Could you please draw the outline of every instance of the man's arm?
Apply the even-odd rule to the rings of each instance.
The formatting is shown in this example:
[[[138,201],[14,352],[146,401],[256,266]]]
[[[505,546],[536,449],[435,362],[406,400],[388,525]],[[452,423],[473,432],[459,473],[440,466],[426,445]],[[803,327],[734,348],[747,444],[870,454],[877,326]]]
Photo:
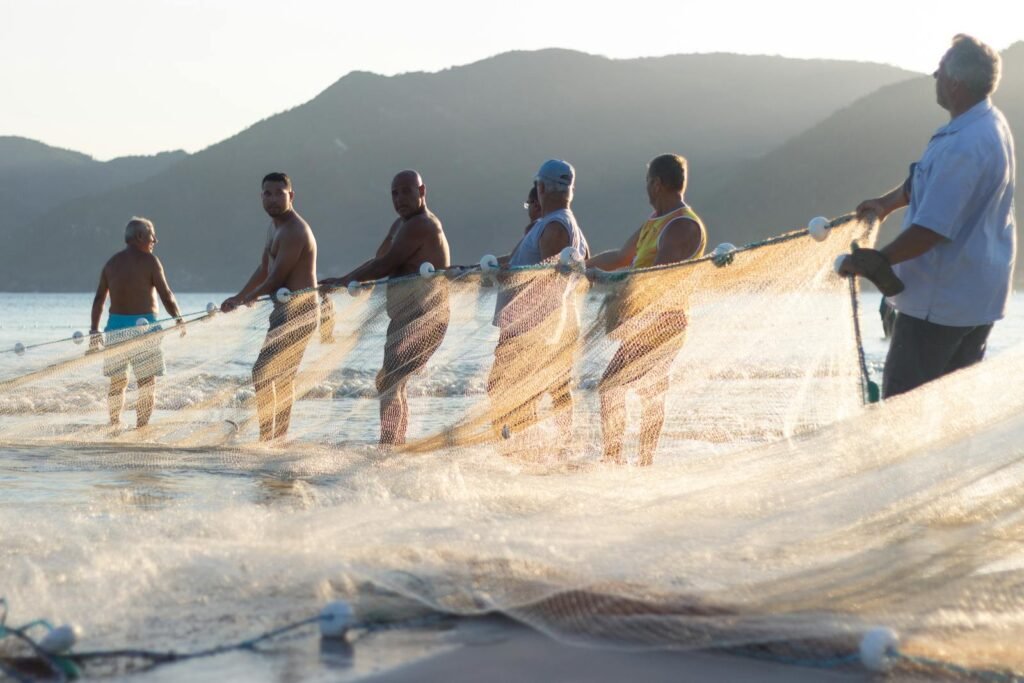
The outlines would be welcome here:
[[[568,228],[558,221],[551,221],[546,224],[540,236],[538,244],[541,258],[541,262],[557,256],[558,256],[563,249],[570,245],[570,241]]]
[[[180,326],[184,324],[176,299],[167,282],[165,272],[161,262],[158,257],[154,256],[154,265],[153,284],[165,308],[170,315],[176,319],[176,324]],[[184,334],[184,328],[182,328],[182,334]]]
[[[106,274],[105,266],[102,271],[96,293],[92,304],[91,317],[90,333],[97,333],[99,330],[99,324],[103,309],[109,290]]]
[[[659,238],[656,257],[654,265],[664,265],[681,262],[694,257],[700,247],[702,240],[702,231],[699,225],[691,219],[681,217],[673,220],[664,228]]]
[[[903,291],[904,285],[892,270],[892,265],[918,257],[948,239],[932,230],[919,225],[913,224],[880,250],[855,248],[852,255],[845,256],[839,265],[838,273],[843,276],[860,275],[872,281],[885,296],[896,295]]]
[[[609,250],[598,254],[587,260],[586,266],[607,271],[611,271],[616,270],[630,266],[635,258],[637,245],[641,230],[638,228],[627,240],[623,246],[617,250]]]
[[[285,282],[289,273],[293,270],[299,261],[306,246],[305,233],[304,229],[291,226],[280,236],[277,246],[277,252],[263,281],[246,293],[241,295],[242,303],[247,304],[262,296],[276,292]]]
[[[244,301],[247,295],[265,281],[268,275],[270,266],[270,252],[269,246],[265,248],[261,257],[261,261],[250,278],[236,296]]]
[[[398,268],[412,259],[424,242],[436,228],[432,221],[425,219],[418,219],[406,223],[403,229],[391,238],[389,246],[382,254],[378,249],[378,255],[332,283],[341,286],[347,286],[351,281],[362,282],[392,276]]]
[[[102,269],[98,286],[94,298],[91,311],[90,334],[90,349],[98,348],[100,340],[99,333],[99,324],[105,302],[109,291],[109,287],[106,275],[106,266]]]
[[[909,204],[909,198],[906,194],[904,184],[901,184],[880,197],[875,198],[862,201],[856,208],[857,215],[862,218],[869,213],[873,213],[877,216],[879,221],[883,221],[889,214],[896,210],[904,207]]]
[[[504,268],[508,267],[510,261],[513,255],[519,247],[525,238],[525,236],[519,240],[514,248],[507,254],[500,256],[496,257],[498,262],[499,267]]]
[[[943,242],[948,241],[947,238],[925,227],[914,224],[900,234],[891,242],[880,250],[888,259],[890,263],[894,265],[918,257]]]
[[[268,272],[270,258],[269,253],[269,243],[263,251],[260,264],[256,268],[254,272],[238,294],[227,299],[220,305],[223,312],[229,312],[238,306],[245,302],[247,295],[256,287],[265,280]]]
[[[375,253],[374,257],[365,261],[352,272],[356,272],[361,268],[367,268],[376,259],[383,257],[391,248],[394,235],[401,221],[399,220],[393,223],[387,235]],[[331,287],[336,286],[347,286],[348,282],[346,279],[350,274],[343,277],[326,278],[319,280],[318,285]]]

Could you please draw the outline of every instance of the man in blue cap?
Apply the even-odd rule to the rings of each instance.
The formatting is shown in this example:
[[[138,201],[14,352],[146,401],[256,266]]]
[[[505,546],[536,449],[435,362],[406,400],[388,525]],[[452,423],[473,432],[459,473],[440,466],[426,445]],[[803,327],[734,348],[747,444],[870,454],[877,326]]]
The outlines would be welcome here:
[[[501,330],[488,383],[494,416],[493,424],[505,439],[537,422],[537,405],[545,393],[552,396],[552,409],[561,432],[567,435],[572,425],[573,399],[571,393],[572,368],[579,335],[579,322],[575,294],[576,281],[552,270],[512,273],[504,278],[493,321]],[[534,178],[541,213],[509,256],[501,259],[502,264],[512,268],[556,262],[563,250],[570,246],[581,260],[589,257],[590,249],[571,209],[575,183],[575,170],[567,161],[552,159],[542,165]]]

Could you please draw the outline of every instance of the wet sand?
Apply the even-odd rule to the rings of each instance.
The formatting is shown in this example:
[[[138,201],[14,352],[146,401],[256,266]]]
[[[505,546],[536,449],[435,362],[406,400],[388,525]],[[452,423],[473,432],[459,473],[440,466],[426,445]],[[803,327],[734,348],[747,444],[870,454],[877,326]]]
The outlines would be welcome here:
[[[446,648],[385,672],[361,679],[373,683],[456,682],[485,681],[489,683],[510,683],[542,681],[555,681],[567,683],[641,681],[645,683],[669,683],[717,681],[756,682],[850,682],[872,680],[868,672],[853,670],[828,670],[795,666],[722,654],[695,652],[649,651],[641,652],[565,644],[525,627],[506,620],[486,619],[460,625],[451,641],[463,643],[452,648]]]

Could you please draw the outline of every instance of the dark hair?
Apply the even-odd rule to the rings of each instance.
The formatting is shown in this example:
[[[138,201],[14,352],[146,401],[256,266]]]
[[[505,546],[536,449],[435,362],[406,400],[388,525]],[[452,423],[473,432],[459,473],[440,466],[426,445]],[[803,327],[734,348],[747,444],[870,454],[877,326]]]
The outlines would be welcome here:
[[[528,202],[538,202],[538,191],[535,183],[531,188],[528,194]]]
[[[290,190],[292,189],[292,182],[290,178],[286,173],[280,172],[272,172],[264,176],[261,182],[261,185],[267,182],[277,182],[284,183],[285,187]]]
[[[687,162],[685,158],[676,154],[663,154],[654,158],[648,165],[648,174],[652,177],[659,179],[665,187],[678,191],[683,191],[686,185],[687,175]]]

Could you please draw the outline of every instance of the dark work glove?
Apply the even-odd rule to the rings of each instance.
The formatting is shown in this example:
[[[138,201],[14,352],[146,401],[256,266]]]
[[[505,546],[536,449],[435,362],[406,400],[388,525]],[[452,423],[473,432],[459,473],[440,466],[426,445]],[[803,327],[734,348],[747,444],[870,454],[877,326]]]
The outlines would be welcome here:
[[[850,257],[855,270],[864,277],[868,278],[879,290],[885,296],[893,296],[899,294],[905,289],[905,285],[895,274],[887,257],[881,252],[874,249],[857,247],[853,249]]]

